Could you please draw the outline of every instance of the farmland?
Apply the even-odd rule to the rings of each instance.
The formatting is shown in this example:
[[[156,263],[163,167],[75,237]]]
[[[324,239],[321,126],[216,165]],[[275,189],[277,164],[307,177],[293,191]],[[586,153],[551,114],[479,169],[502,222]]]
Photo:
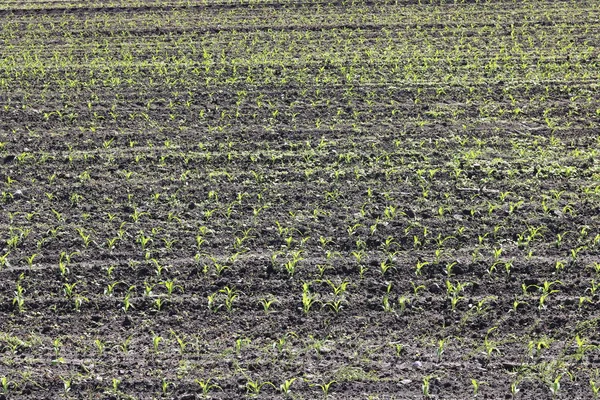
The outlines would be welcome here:
[[[600,256],[600,4],[594,1],[267,1],[66,1],[0,1],[0,399],[88,398],[93,399],[210,398],[379,399],[552,398],[591,399],[600,396]]]

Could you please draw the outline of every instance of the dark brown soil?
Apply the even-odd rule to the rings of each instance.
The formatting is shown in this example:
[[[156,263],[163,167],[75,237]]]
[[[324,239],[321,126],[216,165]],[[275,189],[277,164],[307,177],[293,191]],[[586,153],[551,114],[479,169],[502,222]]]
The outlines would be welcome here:
[[[598,283],[600,279],[600,164],[598,160],[598,7],[592,2],[509,2],[420,5],[413,2],[230,4],[92,4],[74,1],[67,3],[6,3],[0,10],[0,181],[0,384],[0,398],[22,399],[283,398],[391,399],[540,398],[591,399],[599,384]]]

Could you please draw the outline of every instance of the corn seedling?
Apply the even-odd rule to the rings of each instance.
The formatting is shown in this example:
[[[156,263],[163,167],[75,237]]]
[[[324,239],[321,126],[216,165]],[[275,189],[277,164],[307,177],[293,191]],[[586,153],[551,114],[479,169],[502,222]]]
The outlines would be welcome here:
[[[164,285],[167,291],[167,295],[170,297],[173,293],[175,289],[179,289],[181,293],[185,293],[184,292],[183,286],[179,285],[176,285],[175,281],[171,281],[164,281],[159,283],[163,285]]]
[[[332,288],[334,296],[342,296],[346,291],[347,285],[348,287],[349,282],[345,281],[341,282],[341,284],[340,285],[336,285],[330,280],[326,280],[325,282]]]
[[[77,282],[71,284],[67,283],[63,284],[63,291],[65,295],[65,297],[70,298],[72,297],[74,293],[74,289],[77,284]]]
[[[575,264],[581,251],[587,249],[587,247],[585,246],[581,246],[579,247],[570,249],[571,263],[574,264]]]
[[[317,299],[317,294],[314,294],[310,292],[310,287],[309,283],[305,282],[304,284],[303,282],[302,303],[302,307],[304,314],[308,314],[313,305],[317,302],[316,297]]]
[[[539,302],[538,309],[542,310],[546,308],[546,304],[545,302],[547,298],[550,294],[559,292],[559,290],[555,289],[551,289],[552,286],[556,284],[561,284],[562,286],[562,282],[558,281],[554,281],[552,282],[545,281],[540,289],[542,290],[542,293],[539,298]]]
[[[454,276],[452,271],[454,267],[457,263],[458,262],[453,262],[451,263],[446,265],[445,272],[447,276],[448,277]]]
[[[501,354],[499,349],[497,348],[498,344],[496,341],[490,340],[489,336],[493,331],[497,330],[497,327],[493,327],[489,329],[488,330],[484,339],[484,351],[487,357],[490,358],[495,351],[497,354]]]
[[[137,240],[137,242],[140,244],[142,251],[145,251],[149,244],[153,241],[151,237],[149,236],[145,236],[143,231],[140,231]]]
[[[24,298],[25,289],[20,285],[20,282],[17,282],[15,291],[14,292],[14,296],[12,300],[13,305],[19,313],[22,313],[24,310],[25,299]]]
[[[128,353],[129,351],[129,346],[134,336],[130,335],[119,345],[117,346],[120,351],[124,353]]]
[[[324,303],[322,307],[328,307],[337,314],[340,312],[345,302],[345,300],[341,299],[337,299],[329,302]]]
[[[62,277],[64,277],[70,273],[68,266],[71,262],[71,259],[73,255],[79,254],[78,252],[68,253],[64,251],[60,253],[59,260],[59,271]]]
[[[446,284],[447,294],[451,302],[452,311],[455,311],[457,305],[459,301],[463,298],[460,294],[463,292],[466,287],[470,285],[470,282],[464,283],[458,282],[454,285],[448,280],[446,280]]]
[[[585,296],[580,296],[579,299],[578,305],[578,309],[581,310],[587,305],[585,304],[593,304],[593,300],[589,297]]]
[[[390,347],[391,345],[394,349],[397,357],[400,357],[404,351],[404,345],[400,343],[390,343]]]
[[[234,351],[236,355],[239,355],[241,352],[242,348],[250,344],[251,340],[248,338],[237,338],[234,345]]]
[[[473,389],[473,397],[477,397],[479,393],[480,386],[486,384],[486,382],[480,382],[475,379],[474,380],[472,377],[471,382]]]
[[[575,360],[580,361],[585,357],[586,352],[598,349],[598,346],[590,344],[588,340],[584,338],[581,338],[579,334],[577,334],[575,338],[576,350],[575,354],[573,356]]]
[[[261,304],[265,313],[266,314],[267,314],[271,311],[271,307],[274,303],[278,303],[278,301],[276,298],[272,297],[268,299],[266,298],[262,298],[264,299],[259,300],[259,304]]]
[[[388,270],[393,267],[391,260],[389,258],[385,260],[383,260],[380,264],[380,271],[382,276],[385,275]]]
[[[430,264],[429,262],[423,261],[417,261],[415,268],[415,275],[417,276],[421,276],[423,267]]]
[[[233,307],[233,303],[238,297],[237,291],[233,288],[228,288],[230,287],[226,286],[218,292],[223,293],[226,295],[224,302],[225,302],[225,306],[228,312],[232,312]]]
[[[154,307],[158,313],[159,312],[160,312],[167,302],[168,301],[161,298],[155,298],[153,302]]]
[[[118,281],[115,282],[107,284],[107,286],[105,290],[104,289],[104,294],[108,296],[112,296],[114,292],[115,287],[120,284],[124,284],[124,282]]]
[[[425,285],[417,285],[412,281],[410,282],[413,289],[413,294],[416,296],[418,296],[419,291],[424,289],[426,288]]]
[[[154,353],[158,353],[160,343],[163,339],[161,336],[155,335],[152,337],[152,341]]]
[[[8,261],[8,257],[10,253],[10,251],[4,254],[5,255],[0,255],[0,269],[2,269],[4,267],[9,265]]]
[[[589,380],[590,387],[592,394],[593,398],[596,399],[600,397],[600,385],[597,383],[592,379]]]
[[[201,392],[204,397],[208,396],[209,393],[214,390],[222,390],[221,386],[220,386],[216,383],[211,383],[212,379],[208,378],[207,380],[200,380],[196,379],[195,382],[200,386]]]
[[[144,215],[149,215],[149,213],[140,211],[139,209],[135,208],[134,208],[133,212],[130,216],[130,217],[134,223],[138,222],[140,218]]]
[[[444,339],[440,339],[438,342],[437,348],[436,351],[436,357],[437,355],[438,362],[440,362],[448,344],[449,340],[450,339],[446,338]]]
[[[390,300],[390,295],[392,287],[392,283],[389,283],[386,288],[386,292],[382,298],[382,306],[385,312],[393,312],[394,310],[392,302]]]
[[[27,257],[25,257],[25,260],[27,264],[30,268],[32,268],[34,259],[39,255],[37,254],[32,254],[31,256]],[[0,262],[0,266],[2,266],[1,260]]]
[[[430,391],[430,381],[432,377],[430,376],[424,376],[422,382],[422,393],[424,397],[428,398],[431,396]]]
[[[559,393],[560,389],[560,379],[563,377],[559,375],[550,383],[549,388],[552,394],[552,397],[553,399],[557,397]]]
[[[77,232],[80,236],[83,242],[85,248],[87,248],[92,241],[91,236],[91,235],[86,233],[84,229],[80,228],[76,228]]]
[[[247,393],[251,395],[252,396],[257,396],[261,393],[260,392],[264,386],[271,386],[275,388],[274,384],[270,382],[261,382],[257,380],[256,381],[248,380],[246,384]]]
[[[285,381],[285,382],[280,385],[279,390],[282,394],[286,396],[290,396],[292,392],[291,391],[291,386],[297,378],[292,378]]]
[[[79,312],[84,302],[89,302],[88,298],[79,293],[75,293],[73,296],[73,305],[75,312]]]
[[[175,385],[174,383],[170,382],[163,378],[163,379],[161,382],[161,384],[162,394],[165,395],[167,394],[170,387],[174,387]]]
[[[528,343],[528,352],[531,359],[534,359],[540,356],[541,352],[544,350],[549,349],[551,344],[553,340],[549,338],[544,336],[536,340],[530,340]]]
[[[1,376],[3,377],[0,377],[0,385],[2,389],[2,394],[7,395],[8,395],[11,387],[16,387],[16,385],[5,376]]]
[[[101,356],[104,352],[106,346],[105,342],[104,342],[99,339],[95,339],[94,343],[96,347],[98,355]]]
[[[585,292],[589,292],[593,297],[594,295],[595,297],[596,293],[600,287],[600,282],[597,283],[595,279],[592,279],[590,282],[590,287],[588,288],[586,288]]]
[[[55,358],[59,358],[60,350],[61,349],[63,344],[59,338],[57,338],[53,340],[52,344],[55,356]]]
[[[220,307],[222,307],[222,304],[216,304],[216,299],[219,293],[217,292],[207,296],[208,306],[209,309],[214,312],[217,312]]]
[[[119,386],[121,382],[122,381],[116,378],[113,378],[112,381],[112,393],[117,394],[119,393]]]
[[[170,331],[172,337],[174,337],[178,345],[179,350],[180,354],[184,354],[186,348],[188,344],[189,343],[185,341],[183,336],[177,335],[175,331],[172,328]]]
[[[515,399],[520,390],[519,386],[518,388],[519,382],[516,381],[512,383],[511,382],[510,391],[512,399]]]
[[[331,387],[337,381],[333,380],[326,383],[320,384],[310,384],[310,386],[316,386],[320,388],[322,390],[324,398],[327,398],[329,394]]]
[[[301,256],[302,250],[299,250],[297,251],[292,252],[292,259],[287,261],[284,265],[290,277],[294,277],[293,276],[296,270],[298,262],[304,259]]]
[[[127,313],[128,312],[130,308],[135,308],[132,303],[131,300],[132,295],[133,295],[131,291],[128,291],[123,299],[123,304],[122,308],[125,313]]]

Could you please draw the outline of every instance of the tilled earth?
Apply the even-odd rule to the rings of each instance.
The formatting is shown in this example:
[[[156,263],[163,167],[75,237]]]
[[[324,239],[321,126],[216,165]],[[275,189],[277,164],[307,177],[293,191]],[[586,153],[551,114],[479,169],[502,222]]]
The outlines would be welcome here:
[[[93,5],[72,1],[67,6],[51,3],[8,3],[1,6],[0,177],[2,181],[0,224],[0,397],[29,399],[80,398],[299,398],[380,399],[549,398],[589,399],[600,385],[598,315],[600,180],[597,81],[598,6],[593,3],[542,2],[445,5],[366,3],[187,4]],[[504,45],[511,57],[492,60]],[[439,56],[453,50],[464,63]],[[567,32],[571,18],[581,23]],[[558,45],[572,36],[571,46]]]

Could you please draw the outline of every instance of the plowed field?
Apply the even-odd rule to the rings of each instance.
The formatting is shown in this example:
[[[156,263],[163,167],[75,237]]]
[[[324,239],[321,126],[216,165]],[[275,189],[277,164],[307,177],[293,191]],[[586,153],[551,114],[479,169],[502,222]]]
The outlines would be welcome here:
[[[600,7],[597,1],[228,1],[0,1],[0,399],[193,399],[197,398],[466,399],[592,399],[600,392],[599,314],[600,262]]]

